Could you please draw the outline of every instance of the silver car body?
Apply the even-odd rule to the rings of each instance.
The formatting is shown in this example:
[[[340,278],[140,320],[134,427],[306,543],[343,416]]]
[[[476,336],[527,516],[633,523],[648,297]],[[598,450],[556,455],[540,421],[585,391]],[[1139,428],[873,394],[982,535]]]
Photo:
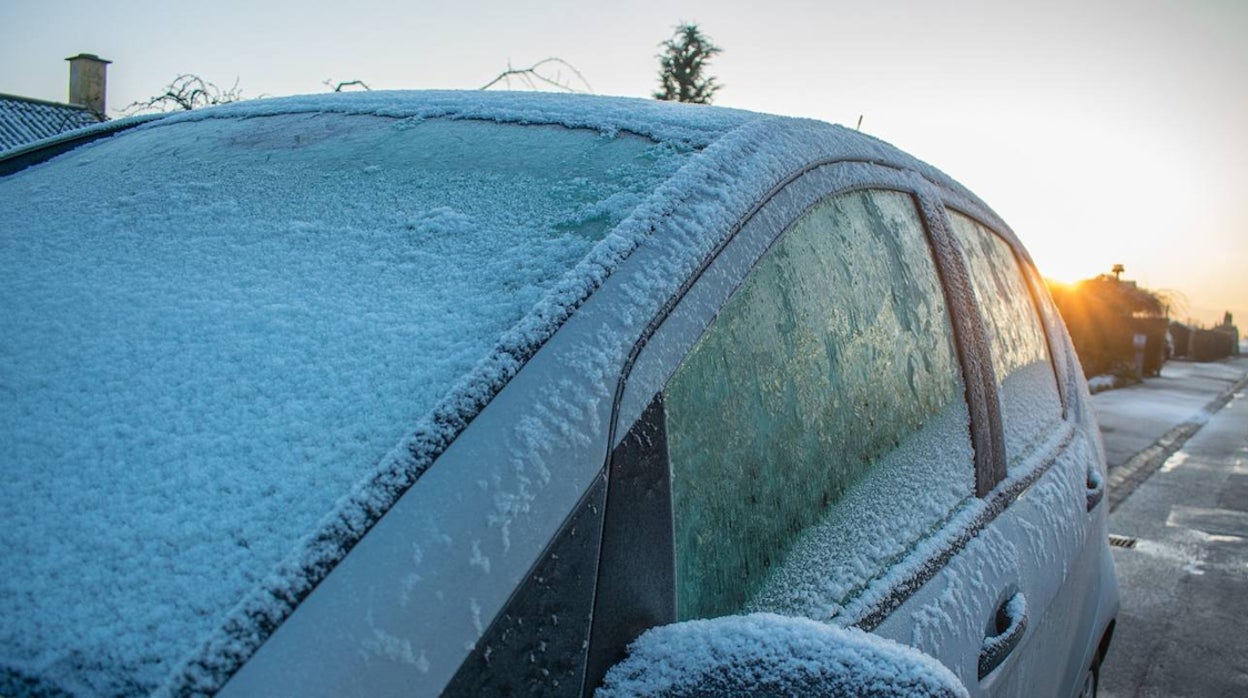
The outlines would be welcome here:
[[[156,693],[217,692],[221,695],[430,695],[463,692],[496,666],[526,691],[570,695],[589,691],[639,628],[612,629],[621,618],[676,621],[670,542],[654,544],[651,518],[611,520],[628,488],[613,469],[674,372],[769,248],[813,205],[846,192],[887,191],[909,197],[932,240],[959,340],[973,446],[975,495],[884,567],[868,571],[851,600],[835,606],[810,602],[817,621],[861,627],[924,651],[952,669],[973,695],[1073,695],[1103,652],[1119,603],[1107,542],[1103,455],[1077,358],[1032,264],[1012,231],[983,203],[942,173],[869,136],[814,121],[621,99],[472,93],[375,93],[263,100],[146,122],[136,132],[223,119],[257,123],[279,115],[380,117],[398,122],[471,121],[522,133],[545,127],[586,131],[604,139],[638,137],[682,152],[680,163],[459,380],[397,445],[376,454],[377,470],[343,491],[275,570],[225,611],[190,653],[171,661]],[[1004,381],[991,373],[990,337],[952,232],[954,212],[987,228],[1014,252],[1045,331],[1062,412],[1024,462],[1007,468],[1001,421]],[[1017,595],[1025,596],[1028,622],[1016,647],[981,679],[980,658],[1002,608]],[[588,563],[574,578],[549,587],[549,598],[535,602],[558,551],[576,548]],[[542,611],[528,618],[524,646],[499,641],[522,602]],[[535,151],[533,166],[559,168]],[[10,618],[8,638],[28,621]],[[795,612],[755,602],[751,608]]]

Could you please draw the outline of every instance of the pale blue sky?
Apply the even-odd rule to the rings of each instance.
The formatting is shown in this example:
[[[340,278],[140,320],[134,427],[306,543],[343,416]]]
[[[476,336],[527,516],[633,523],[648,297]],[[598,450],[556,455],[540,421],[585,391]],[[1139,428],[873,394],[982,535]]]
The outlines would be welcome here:
[[[86,51],[110,59],[109,111],[154,94],[179,72],[192,72],[227,87],[236,79],[245,96],[323,92],[323,80],[363,79],[376,89],[479,87],[511,63],[518,68],[555,55],[577,66],[598,93],[647,97],[655,86],[657,45],[679,21],[697,21],[724,51],[712,68],[724,86],[717,104],[853,124],[861,113],[864,129],[940,167],[981,195],[1017,230],[1045,274],[1064,280],[1084,278],[1123,262],[1130,277],[1152,288],[1178,290],[1189,298],[1191,315],[1208,323],[1229,309],[1248,327],[1248,2],[1240,0],[1119,0],[1025,3],[992,0],[700,2],[441,1],[272,2],[78,1],[0,0],[0,92],[60,101],[67,97],[67,56]]]

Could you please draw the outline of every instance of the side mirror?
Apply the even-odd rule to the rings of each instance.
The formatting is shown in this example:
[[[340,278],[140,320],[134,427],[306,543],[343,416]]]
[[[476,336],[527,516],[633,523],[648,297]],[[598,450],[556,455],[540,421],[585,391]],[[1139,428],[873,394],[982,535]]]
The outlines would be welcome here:
[[[677,623],[648,630],[629,646],[629,655],[607,673],[595,698],[714,696],[836,696],[965,698],[970,694],[957,677],[942,664],[917,650],[855,628],[846,629],[805,619],[763,613]]]

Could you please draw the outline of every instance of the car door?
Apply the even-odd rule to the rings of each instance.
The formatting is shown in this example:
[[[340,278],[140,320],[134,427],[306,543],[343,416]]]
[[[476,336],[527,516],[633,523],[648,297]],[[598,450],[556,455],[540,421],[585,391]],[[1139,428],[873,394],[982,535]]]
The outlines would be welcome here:
[[[1054,323],[1045,323],[1040,311],[1043,300],[1034,269],[1010,238],[967,213],[951,209],[947,218],[966,260],[976,301],[984,318],[1002,411],[1005,445],[1005,473],[992,494],[1002,510],[994,526],[1020,550],[1022,592],[1033,609],[1032,627],[1020,644],[1019,653],[1027,657],[1023,671],[1030,695],[1069,695],[1088,667],[1090,646],[1098,641],[1105,621],[1097,613],[1098,592],[1112,579],[1112,569],[1103,564],[1107,556],[1103,525],[1104,479],[1092,424],[1081,416],[1075,380],[1058,380],[1058,366],[1069,372],[1071,359]]]
[[[1108,620],[1099,605],[1105,589],[1112,587],[1112,567],[1107,566],[1095,532],[1105,513],[1099,504],[1104,491],[1093,427],[1079,408],[1076,380],[1068,375],[1073,358],[1056,333],[1054,318],[1042,318],[1034,269],[1011,237],[982,222],[994,218],[988,211],[962,212],[969,209],[935,210],[933,227],[948,229],[958,249],[954,266],[964,265],[982,334],[977,351],[992,369],[992,387],[987,397],[998,404],[1002,435],[993,460],[981,474],[986,504],[976,535],[999,550],[989,561],[1010,560],[981,591],[996,592],[1002,613],[985,623],[978,670],[962,677],[973,693],[1070,696],[1080,684]],[[942,573],[883,623],[879,631],[899,639],[908,633],[919,648],[939,654],[942,640],[933,636],[931,619],[959,611],[967,577],[963,560],[981,554],[973,542]],[[1063,366],[1061,386],[1054,368]]]
[[[620,392],[587,686],[623,655],[623,646],[648,626],[679,620],[755,611],[799,615],[844,625],[858,624],[932,653],[973,684],[984,632],[1017,586],[1019,563],[1011,542],[996,535],[973,536],[986,508],[979,481],[994,436],[973,423],[988,421],[982,370],[966,378],[964,340],[968,304],[947,301],[950,277],[935,258],[953,254],[949,236],[936,239],[927,225],[934,204],[921,177],[859,162],[818,166],[771,196],[690,282],[639,344]],[[951,612],[912,619],[906,600],[920,590],[950,599]],[[943,587],[930,583],[944,569]]]

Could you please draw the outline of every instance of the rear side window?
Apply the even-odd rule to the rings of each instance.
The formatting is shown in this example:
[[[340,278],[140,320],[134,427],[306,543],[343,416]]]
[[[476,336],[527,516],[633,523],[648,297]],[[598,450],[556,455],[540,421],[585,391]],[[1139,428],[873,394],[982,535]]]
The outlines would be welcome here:
[[[1009,244],[981,224],[959,213],[951,212],[950,216],[956,236],[965,253],[975,295],[982,312],[990,340],[993,364],[1000,392],[1007,451],[1007,468],[1012,469],[1020,465],[1062,416],[1062,407],[1044,330],[1019,264]]]
[[[829,198],[798,220],[759,262],[681,364],[665,389],[676,545],[678,615],[682,619],[730,614],[745,608],[828,617],[879,572],[908,551],[972,494],[973,470],[963,386],[940,282],[912,198],[896,192],[862,191]]]

